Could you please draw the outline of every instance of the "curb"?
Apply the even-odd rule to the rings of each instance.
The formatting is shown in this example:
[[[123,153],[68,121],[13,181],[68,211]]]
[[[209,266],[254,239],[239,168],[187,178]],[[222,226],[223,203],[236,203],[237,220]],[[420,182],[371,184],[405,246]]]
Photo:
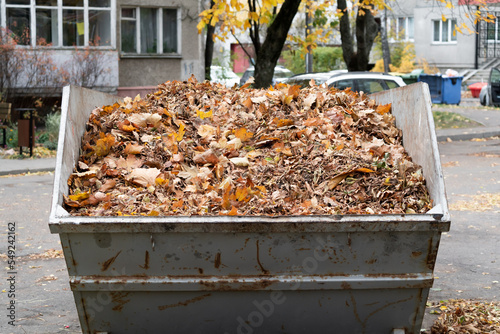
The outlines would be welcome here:
[[[54,172],[56,168],[52,167],[48,167],[46,168],[38,168],[28,169],[8,170],[10,171],[4,170],[5,171],[0,171],[0,176],[14,175],[30,173],[47,172]]]
[[[461,141],[470,140],[476,138],[487,138],[491,137],[500,136],[500,129],[495,129],[484,131],[474,131],[474,129],[468,129],[461,133],[451,134],[447,134],[443,132],[437,131],[437,142],[443,142],[449,139],[453,141]]]

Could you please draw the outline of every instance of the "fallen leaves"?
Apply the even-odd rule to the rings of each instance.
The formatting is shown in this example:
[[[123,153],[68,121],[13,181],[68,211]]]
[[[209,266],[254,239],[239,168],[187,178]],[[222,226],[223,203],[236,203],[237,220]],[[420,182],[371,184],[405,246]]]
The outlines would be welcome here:
[[[500,211],[500,193],[481,193],[483,194],[471,195],[462,195],[468,198],[467,199],[454,202],[449,205],[449,210],[464,211],[471,211],[478,212],[491,211],[495,208]]]
[[[145,99],[135,98],[93,110],[82,139],[81,155],[73,173],[68,180],[69,194],[64,196],[66,207],[73,215],[107,216],[112,215],[266,215],[423,213],[430,209],[431,204],[421,169],[411,161],[401,144],[402,133],[396,127],[389,105],[380,105],[349,90],[341,91],[313,85],[304,89],[280,84],[265,90],[252,89],[245,85],[237,89],[228,89],[224,86],[190,79],[186,82],[172,81],[159,85],[157,91]]]
[[[433,305],[431,313],[440,315],[431,328],[431,334],[470,333],[498,333],[500,326],[500,303],[496,302],[483,302],[459,299],[457,300],[449,299],[451,300],[441,301]]]

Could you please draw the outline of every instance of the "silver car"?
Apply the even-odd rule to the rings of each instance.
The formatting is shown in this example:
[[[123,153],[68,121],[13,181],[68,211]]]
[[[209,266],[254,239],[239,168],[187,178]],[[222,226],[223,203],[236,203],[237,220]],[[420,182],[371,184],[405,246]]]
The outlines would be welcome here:
[[[481,89],[479,97],[481,105],[486,106],[491,106],[500,107],[500,69],[496,68],[492,68],[490,72],[489,81],[488,79],[488,84]]]

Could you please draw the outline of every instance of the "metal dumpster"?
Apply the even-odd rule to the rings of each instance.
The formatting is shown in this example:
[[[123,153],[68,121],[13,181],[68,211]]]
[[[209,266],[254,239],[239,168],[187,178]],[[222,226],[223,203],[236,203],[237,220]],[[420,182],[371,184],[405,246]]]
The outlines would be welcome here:
[[[427,214],[389,215],[285,216],[273,217],[258,216],[86,217],[72,217],[62,208],[63,197],[68,191],[67,180],[78,158],[80,141],[92,107],[115,102],[116,97],[76,87],[64,87],[63,110],[50,223],[51,233],[59,233],[83,333],[378,333],[390,333],[396,330],[407,333],[419,333],[429,290],[433,282],[433,273],[441,232],[449,230],[450,222],[432,117],[430,95],[426,84],[416,84],[375,94],[373,98],[382,103],[392,102],[397,124],[404,132],[404,145],[416,162],[422,165],[434,206]]]

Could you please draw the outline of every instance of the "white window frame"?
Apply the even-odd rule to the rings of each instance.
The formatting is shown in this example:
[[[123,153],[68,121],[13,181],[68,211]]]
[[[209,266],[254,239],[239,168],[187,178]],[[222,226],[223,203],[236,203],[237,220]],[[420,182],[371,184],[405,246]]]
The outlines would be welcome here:
[[[182,34],[181,29],[182,25],[181,12],[181,8],[177,7],[161,7],[139,6],[123,6],[119,9],[120,17],[120,38],[121,36],[121,21],[136,21],[136,52],[123,52],[121,49],[121,41],[120,44],[120,53],[122,57],[179,57],[182,53],[181,44],[181,38]],[[140,8],[156,9],[157,23],[157,36],[159,41],[163,41],[163,10],[176,10],[177,41],[177,53],[163,53],[163,42],[157,43],[157,49],[156,53],[141,53],[141,35]],[[133,19],[126,17],[122,17],[122,9],[135,9],[135,18]]]
[[[457,20],[452,18],[453,19],[447,19],[445,22],[441,19],[436,20],[432,20],[432,44],[457,44],[457,35],[456,33],[454,37],[453,34],[454,29],[455,31],[455,25],[457,24]],[[444,24],[448,25],[448,41],[444,41],[442,40],[443,30],[443,26]],[[435,22],[439,22],[439,41],[435,41],[434,39],[435,33]],[[456,38],[453,41],[452,38]]]
[[[36,38],[37,34],[36,29],[36,9],[52,9],[57,8],[58,19],[57,17],[58,44],[50,46],[53,48],[74,49],[75,46],[63,46],[63,9],[72,9],[83,10],[84,14],[84,45],[79,47],[89,47],[103,49],[116,49],[116,0],[110,0],[110,7],[89,7],[89,0],[83,0],[83,6],[63,6],[63,0],[57,0],[57,5],[53,6],[41,5],[36,6],[36,0],[30,0],[30,5],[24,5],[6,4],[6,0],[0,0],[0,12],[1,20],[0,25],[3,29],[7,27],[7,22],[6,11],[7,7],[12,8],[30,8],[30,47],[36,47]],[[110,11],[110,45],[96,46],[89,46],[89,10]]]
[[[391,25],[395,24],[395,29],[393,29],[396,33],[397,34],[396,38],[392,37],[391,36],[390,42],[405,41],[413,42],[415,37],[411,38],[410,39],[409,26],[409,20],[413,18],[413,24],[414,22],[414,18],[413,16],[409,16],[407,17],[391,17],[393,18],[387,20],[387,26],[388,24],[387,30],[388,32],[392,30]],[[404,36],[403,38],[399,38],[399,32],[400,30],[404,30]],[[400,19],[404,19],[404,27],[400,27],[399,21]],[[413,25],[413,31],[414,29],[414,24]],[[414,30],[413,32],[413,37],[414,35]]]

